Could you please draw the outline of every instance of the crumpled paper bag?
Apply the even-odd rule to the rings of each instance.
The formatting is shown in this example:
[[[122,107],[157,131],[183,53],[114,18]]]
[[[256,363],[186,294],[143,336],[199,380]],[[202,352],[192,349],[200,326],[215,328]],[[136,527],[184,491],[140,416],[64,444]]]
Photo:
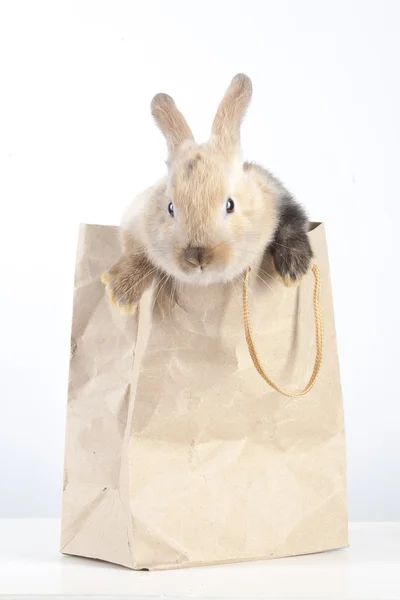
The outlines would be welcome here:
[[[322,279],[321,303],[324,320],[324,359],[319,379],[308,396],[288,399],[269,388],[253,367],[243,330],[241,282],[197,288],[158,282],[143,296],[137,316],[122,316],[109,302],[99,277],[120,257],[119,228],[84,224],[80,231],[76,271],[67,424],[62,525],[62,553],[111,561],[135,569],[162,569],[270,558],[317,552],[347,546],[347,506],[343,409],[325,233],[323,224],[314,224],[309,236]],[[267,258],[258,274],[252,273],[250,298],[253,328],[258,351],[271,377],[291,392],[303,389],[315,360],[312,274],[307,275],[297,289],[283,287]]]

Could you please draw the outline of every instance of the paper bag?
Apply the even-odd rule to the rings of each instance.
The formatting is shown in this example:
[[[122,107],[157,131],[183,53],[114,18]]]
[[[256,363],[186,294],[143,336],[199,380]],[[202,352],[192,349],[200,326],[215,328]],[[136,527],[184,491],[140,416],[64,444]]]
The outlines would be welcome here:
[[[100,277],[119,257],[119,232],[117,227],[86,225],[81,228],[77,256],[68,405],[62,525],[62,552],[117,563],[135,569],[162,569],[260,559],[318,552],[347,546],[347,523],[344,422],[327,251],[323,224],[315,224],[309,234],[321,278],[321,303],[325,329],[323,366],[312,392],[301,398],[286,398],[269,387],[256,371],[249,354],[243,327],[241,282],[202,287],[179,286],[169,287],[158,281],[145,293],[136,316],[122,316],[108,301]],[[284,388],[295,392],[305,386],[314,365],[315,346],[312,273],[305,277],[298,288],[286,288],[275,276],[267,257],[261,271],[252,273],[250,295],[251,314],[257,349],[270,375]]]

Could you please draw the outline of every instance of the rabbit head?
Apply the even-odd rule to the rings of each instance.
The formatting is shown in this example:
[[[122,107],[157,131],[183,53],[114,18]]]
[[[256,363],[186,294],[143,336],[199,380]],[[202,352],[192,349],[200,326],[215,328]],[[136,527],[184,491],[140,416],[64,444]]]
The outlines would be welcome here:
[[[219,282],[230,281],[237,277],[251,264],[259,259],[273,236],[277,223],[277,213],[276,200],[261,176],[253,172],[251,165],[243,163],[240,144],[240,125],[252,96],[252,83],[246,75],[239,74],[234,77],[219,106],[214,119],[210,139],[204,144],[197,144],[188,125],[171,97],[165,94],[157,94],[152,101],[152,113],[167,142],[168,150],[168,177],[149,201],[144,214],[143,231],[146,250],[152,263],[168,274],[181,281],[202,285]]]

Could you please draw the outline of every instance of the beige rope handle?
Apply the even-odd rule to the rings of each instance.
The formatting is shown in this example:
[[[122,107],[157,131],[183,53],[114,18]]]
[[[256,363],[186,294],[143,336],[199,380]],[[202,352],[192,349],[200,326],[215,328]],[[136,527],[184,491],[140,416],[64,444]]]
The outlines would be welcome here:
[[[256,369],[263,379],[275,390],[281,394],[288,397],[296,398],[304,396],[312,389],[316,382],[321,368],[323,353],[323,323],[320,299],[321,280],[319,267],[314,264],[312,270],[315,280],[313,300],[315,325],[316,345],[316,354],[313,371],[307,384],[303,391],[296,393],[287,392],[281,389],[277,384],[273,382],[265,371],[260,360],[255,346],[251,324],[248,294],[248,287],[251,268],[246,271],[243,284],[243,315],[246,340],[251,358]]]

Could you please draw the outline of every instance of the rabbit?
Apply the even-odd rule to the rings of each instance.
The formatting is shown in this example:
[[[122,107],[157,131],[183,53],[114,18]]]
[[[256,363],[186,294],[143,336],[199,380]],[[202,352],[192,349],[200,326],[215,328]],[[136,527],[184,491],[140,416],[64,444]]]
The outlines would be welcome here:
[[[143,293],[150,285],[154,277],[163,275],[184,283],[199,286],[230,282],[241,277],[250,266],[257,267],[267,251],[271,254],[276,271],[287,285],[296,285],[309,269],[312,256],[312,250],[308,238],[309,222],[303,209],[277,179],[260,165],[242,161],[240,143],[240,125],[252,97],[252,82],[245,74],[238,74],[232,80],[216,112],[209,142],[197,144],[187,123],[170,96],[160,93],[153,98],[151,105],[152,115],[166,139],[168,149],[167,176],[137,197],[124,215],[121,226],[122,242],[122,257],[102,278],[112,302],[123,312],[133,313]]]

